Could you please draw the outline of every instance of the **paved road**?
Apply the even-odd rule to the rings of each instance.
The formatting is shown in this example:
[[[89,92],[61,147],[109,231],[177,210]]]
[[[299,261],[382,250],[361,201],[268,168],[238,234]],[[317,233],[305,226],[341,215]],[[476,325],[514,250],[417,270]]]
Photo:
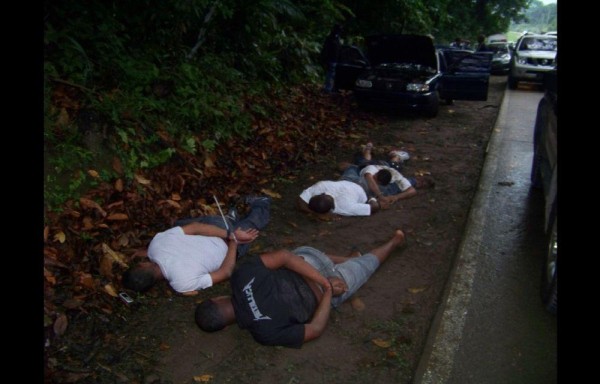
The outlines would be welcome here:
[[[557,382],[557,318],[544,311],[539,292],[544,242],[541,233],[543,225],[543,203],[540,195],[530,192],[529,174],[531,169],[533,129],[537,105],[542,95],[541,91],[533,88],[506,91],[494,132],[490,141],[478,192],[474,200],[467,227],[446,292],[446,298],[434,322],[422,360],[415,376],[414,384],[551,384]]]

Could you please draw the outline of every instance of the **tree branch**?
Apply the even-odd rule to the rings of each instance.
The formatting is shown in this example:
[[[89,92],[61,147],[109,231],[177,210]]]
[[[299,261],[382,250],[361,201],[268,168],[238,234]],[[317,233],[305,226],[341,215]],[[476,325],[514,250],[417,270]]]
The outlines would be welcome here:
[[[187,55],[185,59],[191,59],[195,55],[197,51],[204,42],[208,23],[210,22],[216,9],[216,5],[218,4],[218,1],[215,1],[206,15],[204,19],[202,28],[201,28],[195,45]]]

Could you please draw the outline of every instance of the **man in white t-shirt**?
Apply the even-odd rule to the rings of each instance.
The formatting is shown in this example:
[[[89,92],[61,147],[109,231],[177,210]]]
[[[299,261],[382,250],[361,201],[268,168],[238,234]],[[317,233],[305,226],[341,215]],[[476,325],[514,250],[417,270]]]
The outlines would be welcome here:
[[[372,144],[368,143],[363,149],[362,153],[354,159],[356,164],[343,163],[340,167],[347,179],[354,181],[362,186],[370,197],[376,198],[382,207],[387,207],[399,200],[407,199],[416,196],[417,192],[417,188],[433,188],[435,185],[431,179],[423,177],[407,178],[402,175],[399,170],[403,162],[403,158],[407,159],[408,155],[406,152],[394,150],[389,153],[389,161],[372,160]]]
[[[266,226],[269,220],[271,199],[267,197],[246,197],[246,203],[251,207],[247,216],[240,220],[229,212],[230,230],[226,229],[222,216],[208,216],[179,220],[173,228],[156,234],[150,243],[147,251],[148,261],[141,262],[124,273],[122,283],[126,288],[141,292],[148,290],[159,280],[166,279],[174,290],[185,295],[195,295],[200,290],[210,287],[229,278],[237,260],[247,252],[249,245],[258,235],[260,230]]]
[[[354,216],[368,216],[378,211],[380,207],[376,199],[368,199],[366,192],[360,185],[351,181],[343,180],[334,181],[327,180],[316,183],[303,191],[297,198],[297,205],[300,210],[309,213],[314,213],[318,215],[323,219],[332,218],[331,215]]]

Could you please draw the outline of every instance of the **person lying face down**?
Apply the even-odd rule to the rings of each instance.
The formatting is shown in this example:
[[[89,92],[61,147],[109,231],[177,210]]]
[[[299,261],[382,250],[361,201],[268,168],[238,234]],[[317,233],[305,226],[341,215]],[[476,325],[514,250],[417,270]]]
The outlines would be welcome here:
[[[249,205],[250,211],[245,217],[241,218],[234,212],[229,212],[230,231],[226,229],[222,216],[204,216],[179,220],[174,227],[156,234],[150,243],[147,251],[148,261],[141,262],[125,271],[122,277],[122,283],[125,288],[138,292],[145,292],[161,280],[166,279],[174,290],[185,295],[195,295],[201,290],[228,279],[232,272],[237,259],[243,256],[247,251],[251,242],[256,239],[260,232],[269,222],[271,201],[270,197],[245,197],[245,202]]]
[[[405,243],[405,236],[402,230],[396,230],[389,239],[366,254],[349,257],[334,256],[308,246],[302,246],[291,251],[280,250],[246,258],[237,265],[230,279],[231,289],[231,296],[221,296],[205,300],[196,306],[195,320],[200,329],[207,332],[215,332],[235,323],[242,329],[248,330],[256,341],[264,345],[300,348],[304,343],[315,339],[322,335],[326,327],[331,308],[338,306],[352,296],[373,274],[394,250]]]

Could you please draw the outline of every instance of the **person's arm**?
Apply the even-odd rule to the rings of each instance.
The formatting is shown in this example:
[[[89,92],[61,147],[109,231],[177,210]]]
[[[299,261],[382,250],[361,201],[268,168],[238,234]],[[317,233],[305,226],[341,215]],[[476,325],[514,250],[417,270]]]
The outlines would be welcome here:
[[[413,197],[417,194],[417,190],[413,187],[412,186],[410,187],[404,191],[398,194],[390,196],[387,196],[387,200],[388,199],[390,203],[394,203],[399,200],[407,199]]]
[[[312,212],[309,207],[307,202],[305,202],[299,195],[297,198],[296,205],[299,210],[306,213],[310,213]]]
[[[324,287],[324,294],[310,322],[304,325],[304,343],[315,339],[322,335],[326,327],[331,309],[332,288],[331,284],[327,284],[327,287]]]
[[[200,235],[212,237],[219,237],[227,240],[229,234],[229,239],[235,238],[240,244],[248,243],[254,240],[259,235],[259,231],[255,229],[248,229],[244,230],[239,228],[235,229],[234,236],[225,229],[223,229],[214,225],[196,222],[192,222],[181,227],[186,235]]]
[[[235,266],[237,254],[237,248],[238,242],[232,239],[227,240],[228,248],[226,255],[220,267],[215,271],[210,273],[210,275],[213,285],[229,279],[232,273]]]
[[[374,198],[370,198],[372,199],[369,199],[368,204],[370,205],[371,209],[371,215],[372,215],[377,212],[382,208],[381,204],[378,199]]]
[[[260,257],[267,268],[272,269],[276,269],[284,267],[297,273],[315,282],[321,286],[324,293],[311,321],[305,325],[305,329],[304,342],[318,338],[324,332],[330,312],[332,292],[333,287],[329,280],[321,274],[301,257],[296,255],[289,251],[283,250],[262,254]]]
[[[365,179],[367,182],[368,187],[372,194],[377,198],[379,198],[383,196],[383,195],[375,178],[373,174],[369,173],[365,173],[364,175]]]

